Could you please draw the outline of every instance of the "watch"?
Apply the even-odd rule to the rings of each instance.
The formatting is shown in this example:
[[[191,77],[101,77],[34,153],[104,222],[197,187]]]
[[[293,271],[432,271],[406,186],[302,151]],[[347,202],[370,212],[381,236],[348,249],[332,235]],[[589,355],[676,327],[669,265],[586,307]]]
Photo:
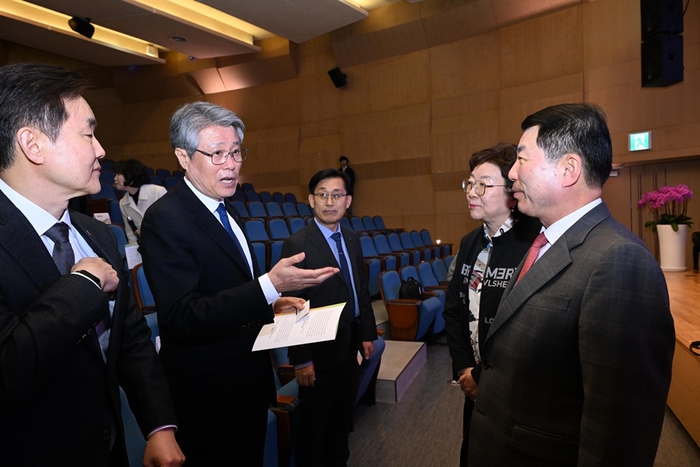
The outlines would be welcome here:
[[[97,286],[101,288],[101,283],[100,279],[91,273],[85,270],[77,270],[75,272],[83,275],[93,281]]]

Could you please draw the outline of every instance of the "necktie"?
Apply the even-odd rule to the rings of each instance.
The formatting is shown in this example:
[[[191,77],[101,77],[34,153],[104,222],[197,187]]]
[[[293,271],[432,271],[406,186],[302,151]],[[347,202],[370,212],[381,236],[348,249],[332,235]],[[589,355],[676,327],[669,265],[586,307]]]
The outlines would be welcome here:
[[[545,233],[540,233],[536,238],[533,243],[529,250],[524,264],[516,283],[523,277],[532,266],[536,260],[542,247],[548,243],[548,241],[544,234]]]
[[[241,255],[242,259],[248,264],[248,269],[251,270],[246,257],[243,250],[241,245],[231,226],[229,221],[227,212],[223,203],[220,203],[217,208],[216,211],[221,221],[224,228],[232,239],[238,250]]]
[[[45,235],[54,242],[52,257],[62,275],[69,273],[72,267],[75,263],[75,259],[73,250],[69,240],[69,228],[67,224],[63,222],[58,222],[45,232]]]
[[[339,265],[345,281],[348,287],[349,293],[348,302],[352,311],[354,316],[356,316],[356,309],[354,296],[354,292],[351,279],[349,266],[343,250],[341,239],[341,232],[336,232],[331,235],[331,237],[336,243],[337,249],[338,251]]]

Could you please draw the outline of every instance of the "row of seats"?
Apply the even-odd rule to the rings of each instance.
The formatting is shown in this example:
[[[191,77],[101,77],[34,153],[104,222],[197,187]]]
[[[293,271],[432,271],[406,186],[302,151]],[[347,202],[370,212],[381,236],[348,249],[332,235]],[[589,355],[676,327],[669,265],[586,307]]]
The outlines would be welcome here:
[[[447,288],[446,273],[452,258],[450,255],[447,262],[440,258],[435,259],[432,263],[422,262],[416,267],[412,265],[402,267],[399,271],[393,270],[387,270],[380,273],[380,293],[388,314],[392,339],[413,341],[430,339],[444,330],[445,322],[443,315]],[[412,278],[422,283],[423,290],[420,299],[408,299],[399,297],[399,292],[402,282]],[[445,280],[437,280],[435,271]]]

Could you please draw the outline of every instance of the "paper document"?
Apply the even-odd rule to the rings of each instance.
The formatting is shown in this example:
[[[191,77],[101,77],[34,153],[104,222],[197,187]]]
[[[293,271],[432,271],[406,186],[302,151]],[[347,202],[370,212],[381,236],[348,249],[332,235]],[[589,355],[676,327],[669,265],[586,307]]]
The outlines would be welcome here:
[[[125,250],[127,263],[127,268],[131,269],[135,268],[137,265],[142,263],[142,258],[140,253],[138,244],[134,243],[135,244],[129,244],[125,246]]]
[[[340,316],[345,305],[345,302],[318,308],[312,308],[304,318],[297,320],[297,313],[287,313],[276,315],[274,322],[263,326],[253,346],[253,351],[326,341],[335,339]]]

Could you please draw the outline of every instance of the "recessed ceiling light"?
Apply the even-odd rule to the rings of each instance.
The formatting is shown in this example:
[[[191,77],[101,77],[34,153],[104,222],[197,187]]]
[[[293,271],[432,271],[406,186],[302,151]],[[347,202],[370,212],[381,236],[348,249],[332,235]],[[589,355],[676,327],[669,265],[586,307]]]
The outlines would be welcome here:
[[[180,43],[185,42],[189,41],[188,40],[187,38],[180,36],[171,36],[168,38],[172,41]]]

